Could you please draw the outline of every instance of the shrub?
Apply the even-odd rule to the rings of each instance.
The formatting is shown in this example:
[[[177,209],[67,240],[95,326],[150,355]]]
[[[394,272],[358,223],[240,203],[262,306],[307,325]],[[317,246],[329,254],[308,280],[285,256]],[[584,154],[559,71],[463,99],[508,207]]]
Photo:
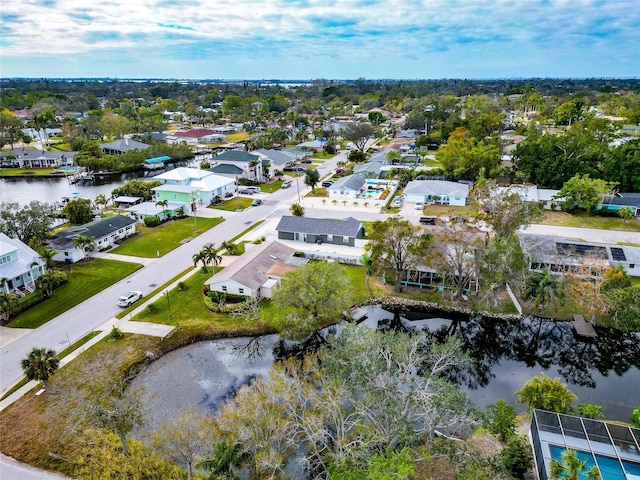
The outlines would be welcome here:
[[[124,337],[124,334],[121,329],[114,325],[110,333],[110,337],[113,339],[120,339]]]
[[[149,216],[144,218],[144,224],[148,227],[152,228],[157,226],[161,223],[160,219],[154,216]]]
[[[631,420],[632,420],[636,428],[640,428],[640,407],[634,409],[631,416]]]
[[[509,441],[506,446],[501,452],[499,456],[500,463],[507,472],[515,478],[520,479],[524,479],[524,474],[528,471],[532,464],[533,457],[530,444],[524,436],[516,436]]]
[[[152,303],[151,303],[147,305],[147,309],[150,313],[154,313],[157,312],[157,307]]]
[[[25,311],[44,300],[44,295],[42,290],[37,290],[24,296],[18,299],[16,304],[11,308],[11,316],[15,316]]]
[[[507,403],[501,398],[497,403],[490,405],[487,410],[489,415],[488,428],[491,433],[498,435],[501,441],[505,441],[514,436],[517,424],[515,411],[513,405]]]
[[[178,289],[181,290],[181,291],[186,289],[187,287],[184,281],[179,281],[177,285]]]
[[[588,403],[578,404],[578,413],[582,416],[591,419],[600,419],[604,418],[602,411],[602,407],[598,405]]]

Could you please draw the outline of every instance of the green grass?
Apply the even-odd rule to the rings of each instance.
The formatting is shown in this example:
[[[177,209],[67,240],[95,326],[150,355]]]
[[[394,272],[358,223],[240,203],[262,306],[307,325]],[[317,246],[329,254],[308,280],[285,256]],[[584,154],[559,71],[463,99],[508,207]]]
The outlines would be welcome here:
[[[250,137],[249,133],[245,132],[237,132],[233,133],[227,134],[227,138],[229,142],[234,142],[248,140]]]
[[[153,290],[139,301],[128,307],[124,309],[114,317],[121,319],[123,318],[138,307],[140,303],[144,302],[144,298],[151,298],[159,292],[167,288],[167,286],[171,284],[191,271],[194,267],[189,267],[173,277],[169,280]]]
[[[571,214],[559,211],[545,211],[544,219],[537,223],[548,225],[583,228],[592,228],[606,230],[615,230],[640,232],[640,221],[634,220],[625,223],[623,219],[617,217],[593,216],[589,216],[584,212],[579,212],[576,214]]]
[[[315,194],[313,191],[308,193],[305,197],[329,197],[328,192],[326,188],[320,187],[316,187],[315,190]]]
[[[261,184],[260,186],[261,192],[268,193],[273,193],[280,189],[283,182],[283,180],[278,180],[273,182],[265,184]]]
[[[8,326],[16,328],[37,328],[45,323],[133,273],[143,266],[139,264],[102,259],[93,259],[87,262],[80,262],[70,266],[71,271],[68,275],[68,282],[54,291],[52,298],[46,300],[19,314]]]
[[[315,152],[312,157],[314,158],[312,159],[318,159],[327,160],[332,158],[336,155],[334,154],[321,153]]]
[[[253,224],[229,240],[230,243],[233,243],[240,238],[250,231],[252,230],[264,222],[264,220],[259,220],[259,221]]]
[[[134,321],[141,321],[157,323],[175,326],[191,326],[226,318],[226,315],[215,314],[205,307],[202,292],[202,284],[212,276],[211,269],[204,273],[200,270],[184,281],[186,287],[183,291],[175,288],[169,292],[168,297],[164,295],[153,304],[154,313],[147,308],[134,317]]]
[[[243,197],[238,197],[226,200],[217,205],[212,205],[207,208],[229,211],[236,211],[243,210],[251,206],[252,200],[251,198]]]
[[[25,175],[48,175],[61,172],[55,172],[55,169],[49,168],[31,168],[27,169],[11,168],[5,169],[0,169],[0,176]]]
[[[112,253],[149,258],[158,257],[157,251],[162,256],[180,246],[186,240],[194,237],[212,228],[222,222],[224,218],[197,218],[198,233],[194,233],[194,219],[190,217],[182,219],[170,221],[160,225],[154,228],[150,228],[140,224],[137,225],[137,234],[120,242],[120,246],[110,251]]]

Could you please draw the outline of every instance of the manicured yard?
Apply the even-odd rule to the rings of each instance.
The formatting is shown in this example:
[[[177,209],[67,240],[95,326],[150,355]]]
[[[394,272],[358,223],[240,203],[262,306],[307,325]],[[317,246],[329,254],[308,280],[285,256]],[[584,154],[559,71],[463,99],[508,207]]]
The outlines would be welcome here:
[[[246,197],[237,197],[224,201],[217,205],[212,205],[207,208],[229,211],[240,211],[245,209],[251,206],[253,199]]]
[[[159,251],[161,256],[180,246],[185,240],[198,235],[212,228],[222,222],[224,219],[220,217],[216,218],[196,218],[198,232],[194,234],[194,219],[190,217],[177,220],[169,221],[154,228],[150,228],[138,223],[136,227],[138,233],[131,237],[121,241],[119,246],[109,252],[119,254],[150,258],[156,257]]]
[[[593,228],[605,230],[615,230],[640,232],[640,221],[636,220],[631,220],[625,223],[623,219],[616,217],[592,216],[588,216],[583,211],[576,214],[571,214],[559,211],[546,211],[544,219],[539,222],[541,224],[569,227],[586,228]]]
[[[229,142],[234,142],[248,140],[250,136],[249,133],[245,132],[237,132],[233,133],[227,134],[227,138]]]
[[[261,192],[266,193],[273,193],[280,189],[283,182],[283,180],[277,180],[275,181],[270,183],[262,184],[260,186]]]
[[[36,328],[62,313],[68,310],[131,274],[143,266],[139,264],[101,259],[93,259],[87,262],[81,262],[71,265],[67,283],[54,291],[52,298],[46,300],[32,307],[28,310],[18,315],[8,326],[18,328]]]
[[[315,189],[315,193],[312,191],[308,193],[305,197],[328,197],[328,193],[326,188],[320,187],[316,187]]]
[[[0,169],[0,176],[25,175],[48,175],[60,172],[54,172],[55,169],[47,168],[19,169],[21,168],[6,168],[4,169]]]

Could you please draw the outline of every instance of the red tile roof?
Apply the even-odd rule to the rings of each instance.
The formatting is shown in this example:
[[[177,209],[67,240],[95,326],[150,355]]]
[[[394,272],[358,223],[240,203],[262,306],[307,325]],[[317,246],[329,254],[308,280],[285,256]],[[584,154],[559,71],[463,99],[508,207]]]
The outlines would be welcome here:
[[[201,128],[199,129],[193,129],[188,131],[182,132],[177,132],[174,134],[175,136],[191,138],[198,138],[215,134],[213,130]]]

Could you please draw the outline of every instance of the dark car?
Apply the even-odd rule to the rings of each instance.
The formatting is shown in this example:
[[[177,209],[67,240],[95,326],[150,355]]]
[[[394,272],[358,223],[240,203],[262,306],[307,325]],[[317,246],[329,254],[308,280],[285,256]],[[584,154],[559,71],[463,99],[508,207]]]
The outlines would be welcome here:
[[[327,188],[331,186],[334,182],[331,180],[326,180],[321,183],[321,185],[322,187]]]
[[[466,223],[468,222],[468,219],[466,217],[460,216],[451,216],[450,219],[451,222],[455,222]]]
[[[312,159],[310,158],[303,158],[300,162],[300,163],[305,164],[310,164],[312,163]]]
[[[233,197],[233,193],[232,192],[228,192],[225,194],[225,198],[228,198]]]
[[[427,225],[436,225],[437,221],[437,217],[433,216],[423,216],[419,219],[420,224]]]

